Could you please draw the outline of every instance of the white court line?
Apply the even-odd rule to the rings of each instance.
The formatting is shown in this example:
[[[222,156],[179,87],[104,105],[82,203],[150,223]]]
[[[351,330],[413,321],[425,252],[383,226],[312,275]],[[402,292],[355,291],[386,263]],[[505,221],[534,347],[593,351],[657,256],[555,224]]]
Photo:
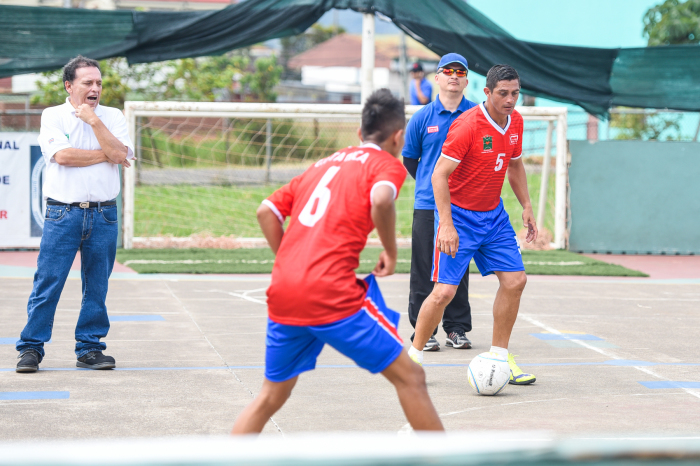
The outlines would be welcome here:
[[[569,337],[575,334],[567,334],[567,340],[574,342],[588,349],[592,350],[612,359],[619,360],[625,359],[611,352],[604,349],[593,346],[584,341]],[[519,314],[519,317],[553,334],[564,335],[563,333],[526,315]],[[645,367],[637,366],[629,366],[642,372],[662,380],[671,381],[671,380],[658,374],[655,372]],[[699,399],[700,399],[700,394],[690,389],[682,388],[681,390]]]
[[[184,304],[179,299],[172,290],[166,281],[165,284],[171,294],[178,302],[190,318],[208,344],[222,361],[229,371],[254,400],[255,396],[249,387],[242,382],[242,381],[218,351],[197,323]],[[284,432],[271,416],[270,421],[284,437]],[[259,290],[250,290],[250,292],[261,291]],[[219,291],[218,289],[213,291]]]
[[[222,293],[239,298],[252,302],[260,304],[267,305],[266,301],[249,296],[250,293],[254,293],[268,290],[266,288],[260,288],[256,289],[237,292],[226,292],[228,291],[214,289],[210,290],[195,290],[201,292]]]
[[[688,302],[700,302],[700,298],[666,298],[626,297],[605,296],[593,295],[566,296],[562,295],[528,295],[523,297],[538,299],[565,299],[567,300],[584,299],[615,300],[620,301],[652,301],[667,302],[671,301]]]

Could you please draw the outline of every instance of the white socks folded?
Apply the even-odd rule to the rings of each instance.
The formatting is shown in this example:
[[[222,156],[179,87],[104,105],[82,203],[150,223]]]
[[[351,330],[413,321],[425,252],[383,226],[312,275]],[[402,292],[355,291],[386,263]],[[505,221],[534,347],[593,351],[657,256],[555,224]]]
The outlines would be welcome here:
[[[408,351],[409,356],[415,355],[421,364],[423,363],[423,351],[417,349],[412,346],[411,346]]]
[[[498,355],[507,360],[508,359],[508,355],[509,353],[507,348],[503,348],[495,346],[491,346],[490,352],[498,354]]]

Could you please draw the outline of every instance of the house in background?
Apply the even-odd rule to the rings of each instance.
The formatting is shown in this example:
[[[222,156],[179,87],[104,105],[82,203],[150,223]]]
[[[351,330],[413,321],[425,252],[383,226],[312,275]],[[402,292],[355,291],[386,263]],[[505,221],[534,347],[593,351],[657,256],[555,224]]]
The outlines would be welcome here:
[[[360,103],[361,75],[361,51],[362,39],[360,35],[340,34],[294,57],[289,61],[288,66],[301,72],[301,81],[282,81],[277,89],[279,102],[340,103]],[[404,83],[399,65],[400,55],[400,39],[398,35],[385,36],[379,35],[375,37],[375,55],[374,88],[386,87],[399,96],[404,95]],[[407,68],[417,61],[421,62],[428,75],[433,75],[440,57],[410,37],[406,37],[406,64]]]

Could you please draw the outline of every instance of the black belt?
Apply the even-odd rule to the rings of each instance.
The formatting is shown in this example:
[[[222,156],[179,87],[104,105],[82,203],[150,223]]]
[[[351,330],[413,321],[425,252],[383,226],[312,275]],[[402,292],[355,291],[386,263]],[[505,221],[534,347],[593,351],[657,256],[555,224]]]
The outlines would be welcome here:
[[[65,203],[54,200],[49,198],[47,201],[47,205],[59,205],[75,207],[84,208],[98,208],[102,206],[111,206],[116,205],[116,201],[112,200],[113,201],[95,202],[85,202]]]

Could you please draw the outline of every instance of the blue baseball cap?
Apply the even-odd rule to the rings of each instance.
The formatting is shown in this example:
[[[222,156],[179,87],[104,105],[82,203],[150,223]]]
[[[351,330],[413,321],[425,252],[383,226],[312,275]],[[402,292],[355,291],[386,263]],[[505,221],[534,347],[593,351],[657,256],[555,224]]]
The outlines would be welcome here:
[[[468,63],[466,59],[462,55],[455,53],[448,53],[442,57],[438,65],[438,69],[442,68],[452,63],[458,63],[464,66],[468,71]]]

